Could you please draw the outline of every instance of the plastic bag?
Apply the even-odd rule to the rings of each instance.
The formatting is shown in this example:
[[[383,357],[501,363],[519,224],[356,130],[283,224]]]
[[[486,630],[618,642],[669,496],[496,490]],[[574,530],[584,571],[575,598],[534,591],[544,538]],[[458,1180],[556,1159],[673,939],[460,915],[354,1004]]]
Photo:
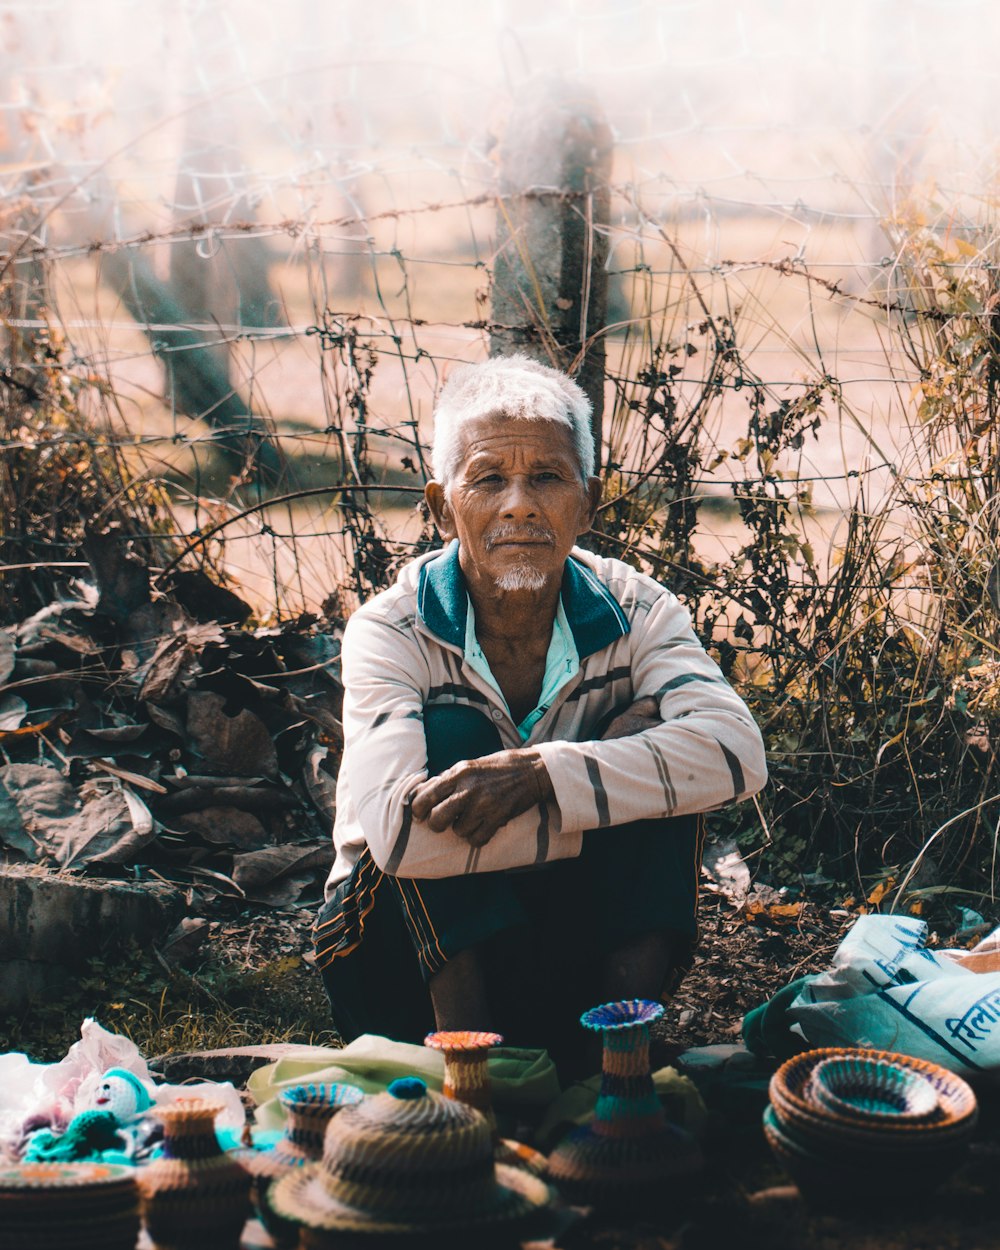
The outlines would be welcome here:
[[[179,1097],[192,1098],[200,1097],[220,1104],[223,1108],[215,1123],[221,1128],[240,1129],[245,1121],[245,1112],[239,1094],[230,1082],[153,1086],[147,1063],[134,1043],[126,1037],[109,1032],[90,1017],[82,1023],[80,1040],[72,1045],[64,1058],[53,1064],[34,1063],[18,1052],[0,1055],[0,1150],[8,1154],[15,1153],[22,1144],[26,1126],[47,1126],[58,1132],[63,1131],[76,1114],[91,1107],[102,1076],[109,1068],[123,1068],[133,1073],[148,1086],[156,1104],[172,1103]]]
[[[810,1046],[860,1046],[895,1051],[935,1062],[966,1076],[1000,1073],[1000,973],[995,962],[977,958],[977,952],[927,950],[927,924],[921,920],[891,916],[865,916],[858,919],[837,950],[831,970],[810,979],[786,1011]],[[990,935],[979,947],[995,950],[995,935]]]

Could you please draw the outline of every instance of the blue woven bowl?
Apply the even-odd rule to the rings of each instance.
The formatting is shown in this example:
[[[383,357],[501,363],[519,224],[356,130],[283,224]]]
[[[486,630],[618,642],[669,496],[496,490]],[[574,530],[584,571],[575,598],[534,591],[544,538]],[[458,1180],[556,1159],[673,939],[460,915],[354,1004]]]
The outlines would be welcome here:
[[[923,1123],[940,1116],[938,1093],[932,1084],[920,1073],[888,1060],[856,1055],[846,1055],[820,1061],[812,1071],[808,1095],[816,1105],[838,1115],[866,1122],[876,1121],[914,1124]]]
[[[871,1133],[926,1143],[968,1133],[974,1128],[978,1117],[978,1108],[974,1092],[962,1078],[939,1065],[898,1053],[854,1048],[824,1048],[801,1053],[783,1063],[771,1078],[769,1096],[781,1120],[794,1120],[809,1128],[819,1121],[819,1126],[854,1137]],[[915,1121],[889,1116],[864,1118],[832,1111],[815,1100],[812,1073],[824,1060],[858,1058],[870,1061],[884,1060],[922,1077],[933,1089],[938,1101],[937,1110],[925,1119]]]

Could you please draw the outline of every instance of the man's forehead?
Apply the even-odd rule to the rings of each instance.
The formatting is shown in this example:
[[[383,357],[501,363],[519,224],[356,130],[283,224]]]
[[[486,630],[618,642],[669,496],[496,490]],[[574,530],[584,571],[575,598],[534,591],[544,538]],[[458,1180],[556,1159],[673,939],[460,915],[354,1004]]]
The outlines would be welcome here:
[[[471,419],[461,427],[461,457],[464,462],[483,457],[516,457],[524,455],[552,457],[574,457],[572,434],[568,426],[550,419],[512,418],[501,416],[490,416]]]

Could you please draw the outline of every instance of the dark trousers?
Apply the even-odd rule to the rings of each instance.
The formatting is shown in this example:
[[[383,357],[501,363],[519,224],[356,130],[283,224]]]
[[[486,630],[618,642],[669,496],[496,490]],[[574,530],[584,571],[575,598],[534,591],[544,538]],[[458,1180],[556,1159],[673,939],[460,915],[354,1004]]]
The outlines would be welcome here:
[[[336,1028],[346,1042],[366,1031],[417,1043],[435,1026],[426,982],[450,957],[473,946],[481,953],[493,1012],[511,1045],[548,1045],[596,1001],[598,970],[603,957],[649,932],[668,932],[676,952],[674,980],[685,972],[696,937],[697,891],[701,849],[701,818],[693,816],[643,821],[585,832],[580,856],[534,869],[419,880],[391,877],[380,872],[366,851],[320,912],[315,929],[317,959],[331,1003]],[[462,759],[476,758],[503,749],[496,727],[481,712],[458,704],[425,708],[429,772],[434,776]]]

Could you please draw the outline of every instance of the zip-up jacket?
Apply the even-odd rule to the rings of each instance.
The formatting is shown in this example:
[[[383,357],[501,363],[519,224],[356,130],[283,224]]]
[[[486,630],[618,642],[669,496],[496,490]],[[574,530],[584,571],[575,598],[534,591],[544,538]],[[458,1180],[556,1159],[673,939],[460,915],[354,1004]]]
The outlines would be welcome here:
[[[326,892],[348,876],[366,843],[378,868],[400,877],[433,878],[527,867],[579,855],[584,830],[607,828],[611,854],[615,827],[635,820],[705,812],[755,794],[767,779],[762,737],[748,710],[696,638],[688,612],[668,589],[624,563],[574,548],[564,570],[561,597],[581,662],[579,672],[561,688],[523,743],[501,695],[464,661],[468,597],[456,543],[406,564],[393,587],[373,597],[349,619],[342,645],[345,748],[339,773],[334,834],[336,856]],[[410,796],[428,774],[422,710],[437,704],[463,704],[480,710],[494,721],[505,748],[537,748],[549,773],[556,802],[536,805],[501,827],[487,845],[475,849],[451,831],[437,832],[411,816]],[[661,723],[636,735],[608,741],[594,740],[597,725],[644,695],[658,700]]]

